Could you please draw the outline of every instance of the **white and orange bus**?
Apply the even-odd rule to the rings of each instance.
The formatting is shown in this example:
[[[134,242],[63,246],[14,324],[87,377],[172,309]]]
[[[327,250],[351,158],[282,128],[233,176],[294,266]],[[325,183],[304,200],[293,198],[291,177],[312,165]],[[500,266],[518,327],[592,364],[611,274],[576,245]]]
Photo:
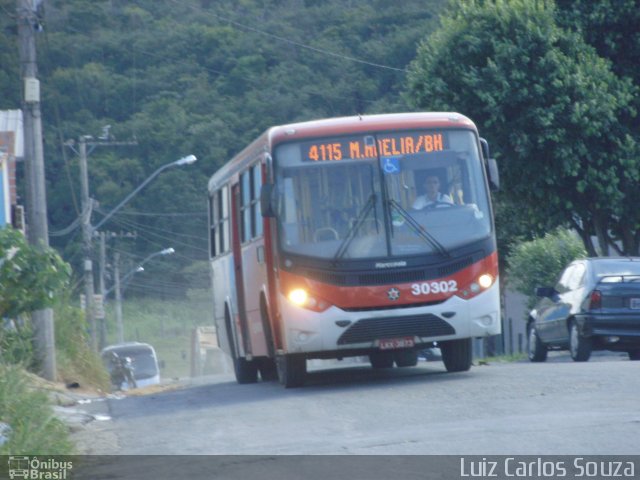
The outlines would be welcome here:
[[[304,384],[307,359],[339,359],[351,356],[367,356],[374,368],[417,365],[419,351],[438,343],[447,371],[468,371],[472,362],[472,338],[500,334],[498,259],[489,188],[498,186],[497,166],[471,120],[457,113],[405,113],[325,119],[270,128],[211,176],[208,186],[213,312],[219,346],[232,357],[238,383],[277,379],[288,388]],[[425,202],[423,187],[427,178],[440,184],[439,201]]]

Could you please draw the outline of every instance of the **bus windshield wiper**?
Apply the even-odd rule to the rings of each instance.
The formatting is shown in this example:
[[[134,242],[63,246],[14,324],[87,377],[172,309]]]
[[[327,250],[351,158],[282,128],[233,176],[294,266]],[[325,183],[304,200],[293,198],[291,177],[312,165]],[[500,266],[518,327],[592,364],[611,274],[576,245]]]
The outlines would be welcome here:
[[[443,256],[450,257],[450,254],[444,246],[420,224],[415,220],[413,216],[409,213],[397,202],[393,199],[388,199],[388,204],[398,212],[419,236],[434,247],[437,252]]]
[[[376,197],[375,193],[372,193],[369,197],[367,201],[358,214],[355,221],[351,226],[344,239],[337,250],[333,260],[334,266],[338,260],[342,258],[348,249],[349,246],[355,237],[355,234],[364,222],[369,213],[375,205]]]

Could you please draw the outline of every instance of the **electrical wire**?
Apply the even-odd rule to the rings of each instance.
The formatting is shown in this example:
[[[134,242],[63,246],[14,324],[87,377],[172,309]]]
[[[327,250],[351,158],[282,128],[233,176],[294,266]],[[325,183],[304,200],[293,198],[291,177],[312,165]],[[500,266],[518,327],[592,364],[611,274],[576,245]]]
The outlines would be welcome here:
[[[315,47],[274,34],[267,32],[251,26],[246,25],[224,16],[212,12],[208,10],[206,11],[192,4],[185,5],[194,11],[198,8],[198,14],[211,16],[240,28],[283,42],[318,53],[329,56],[374,67],[398,72],[407,73],[408,69],[394,67],[367,61]],[[176,0],[169,0],[175,4],[184,5],[183,3]]]
[[[208,259],[208,250],[193,245],[178,241],[174,238],[167,237],[148,230],[144,228],[139,228],[138,235],[146,240],[150,243],[159,246],[163,245],[149,238],[149,236],[158,238],[164,241],[168,241],[174,244],[183,246],[190,250],[206,254]],[[205,260],[202,257],[194,258],[182,255],[176,250],[176,255],[180,256],[188,260]],[[122,226],[127,226],[125,222],[114,220],[114,223],[120,224]],[[141,235],[140,231],[144,232]],[[146,236],[144,235],[146,232]]]
[[[115,215],[132,216],[137,216],[160,217],[170,217],[177,216],[175,217],[190,216],[207,216],[207,211],[197,212],[193,212],[171,213],[149,212],[125,212],[121,211]]]
[[[203,241],[203,236],[198,236],[180,233],[171,230],[167,230],[157,227],[142,224],[131,220],[127,220],[121,219],[120,222],[121,225],[125,225],[133,229],[140,228],[144,228],[155,231],[170,234],[187,239],[193,239]],[[98,209],[95,210],[102,214],[105,214],[105,212]],[[119,214],[115,214],[112,218],[120,216]]]

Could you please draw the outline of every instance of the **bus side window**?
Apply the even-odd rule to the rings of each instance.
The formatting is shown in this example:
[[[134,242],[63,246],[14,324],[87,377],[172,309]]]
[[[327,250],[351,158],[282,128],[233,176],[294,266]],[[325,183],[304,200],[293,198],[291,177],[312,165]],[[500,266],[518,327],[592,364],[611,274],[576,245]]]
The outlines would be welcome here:
[[[230,242],[229,201],[229,187],[225,185],[220,192],[220,205],[221,219],[219,223],[220,227],[219,239],[220,245],[219,253],[226,253],[230,247]]]
[[[250,171],[247,170],[241,174],[241,204],[240,208],[241,212],[241,240],[243,244],[252,238],[251,205],[250,199],[251,193],[251,180]]]
[[[217,236],[219,233],[217,226],[218,217],[217,200],[218,196],[218,192],[214,192],[214,193],[209,199],[209,209],[210,243],[210,257],[212,258],[216,256],[217,240]]]
[[[252,185],[251,206],[254,230],[254,237],[260,237],[263,233],[263,219],[261,214],[260,201],[260,193],[262,182],[262,173],[261,164],[259,163],[252,168],[252,176],[253,180]]]

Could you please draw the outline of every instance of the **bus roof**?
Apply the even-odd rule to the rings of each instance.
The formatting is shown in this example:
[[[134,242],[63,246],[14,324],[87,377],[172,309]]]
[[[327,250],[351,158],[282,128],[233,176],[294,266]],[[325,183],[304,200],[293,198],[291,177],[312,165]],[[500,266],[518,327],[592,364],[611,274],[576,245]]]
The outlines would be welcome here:
[[[476,130],[475,124],[464,115],[454,112],[415,112],[413,113],[402,113],[367,115],[361,115],[314,120],[271,127],[240,152],[213,174],[209,182],[209,191],[211,192],[227,181],[228,177],[242,170],[255,159],[256,154],[269,150],[279,143],[305,138],[328,136],[362,132],[381,131],[392,129],[407,130],[423,128],[444,127],[464,127]]]

